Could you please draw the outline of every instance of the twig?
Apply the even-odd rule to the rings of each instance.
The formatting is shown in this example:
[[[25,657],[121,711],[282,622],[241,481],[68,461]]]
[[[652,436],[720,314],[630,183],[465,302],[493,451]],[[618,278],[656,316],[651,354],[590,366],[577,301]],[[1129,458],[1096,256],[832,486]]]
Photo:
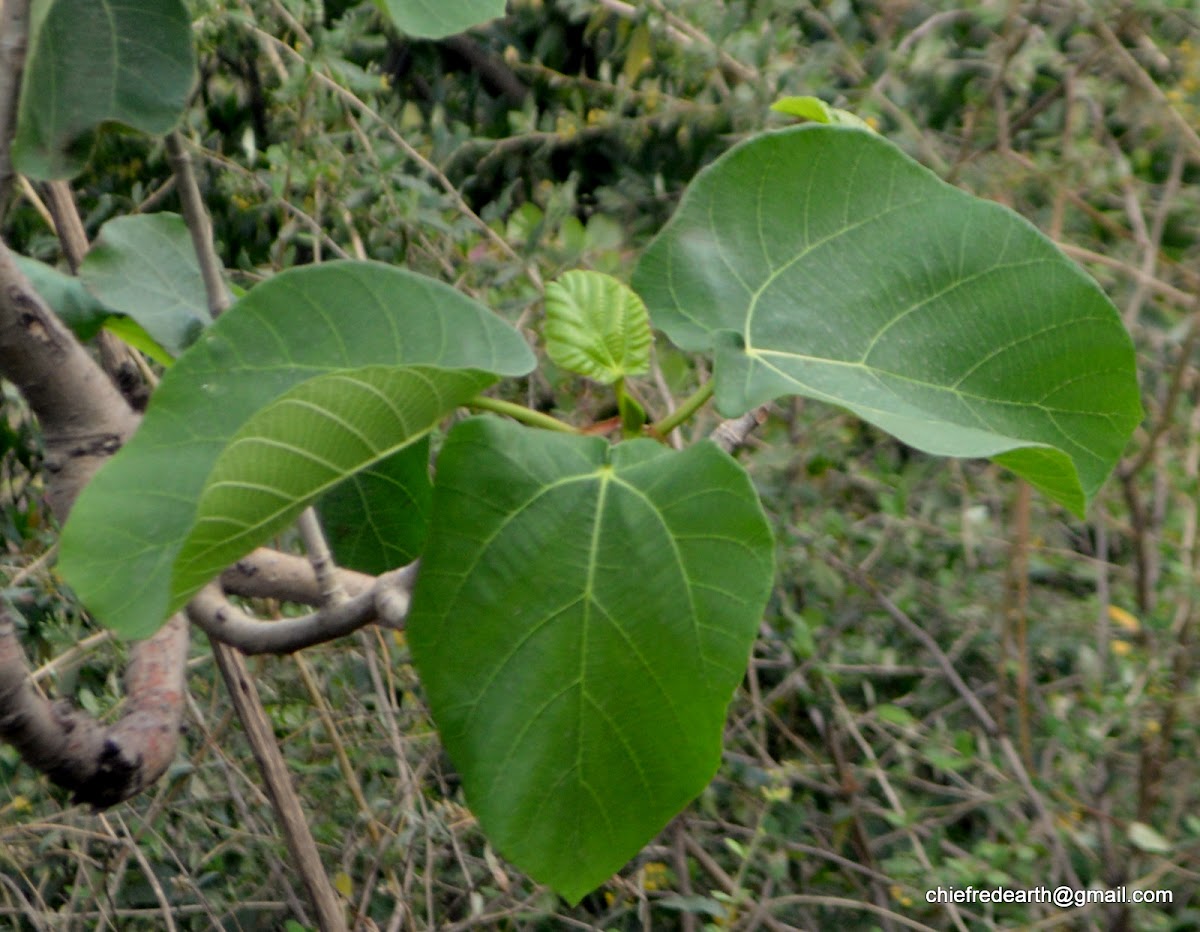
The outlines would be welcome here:
[[[214,658],[223,677],[256,759],[289,851],[315,911],[322,932],[340,932],[347,928],[342,905],[322,865],[317,848],[275,737],[252,678],[241,655],[237,651],[217,640],[209,638]]]
[[[212,244],[212,224],[200,193],[190,157],[178,132],[171,132],[166,138],[166,149],[180,198],[182,213],[192,239],[194,250],[198,258],[210,314],[215,319],[229,306],[230,298]]]
[[[301,538],[321,594],[321,607],[325,607],[337,605],[346,601],[347,595],[341,584],[333,557],[314,507],[308,507],[299,516],[297,523]]]
[[[1080,887],[1078,877],[1056,831],[1053,818],[1044,800],[1034,785],[1024,764],[1009,738],[1002,733],[997,723],[955,669],[952,663],[935,639],[884,594],[858,569],[848,565],[830,553],[823,557],[837,570],[874,597],[877,603],[891,618],[929,651],[949,683],[988,736],[997,740],[1009,765],[1037,812],[1054,853],[1057,864],[1074,886]]]

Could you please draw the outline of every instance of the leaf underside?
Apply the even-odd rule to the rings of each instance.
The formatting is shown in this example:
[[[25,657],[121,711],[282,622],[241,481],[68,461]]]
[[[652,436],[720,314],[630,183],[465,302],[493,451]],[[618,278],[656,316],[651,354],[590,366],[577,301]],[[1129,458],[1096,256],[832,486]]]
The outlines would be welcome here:
[[[617,870],[706,785],[718,766],[725,710],[742,675],[772,581],[772,536],[752,485],[738,463],[707,441],[679,453],[644,439],[609,447],[603,440],[534,431],[497,419],[478,418],[456,426],[439,456],[430,535],[407,624],[409,642],[445,746],[462,775],[468,802],[496,847],[518,866],[575,902]]]
[[[1078,514],[1107,476],[1141,416],[1132,345],[1115,309],[1094,282],[1029,223],[1005,208],[958,191],[870,132],[816,124],[765,134],[734,148],[696,178],[675,215],[644,255],[634,275],[634,286],[645,299],[654,323],[685,351],[714,351],[715,397],[719,411],[731,417],[782,395],[804,395],[842,406],[920,450],[940,455],[993,457]]]
[[[213,521],[205,521],[204,543],[189,542],[204,502],[204,516],[213,517],[231,482],[320,493],[331,476],[327,471],[306,486],[289,484],[295,476],[271,471],[281,459],[249,455],[250,475],[218,477],[226,491],[204,500],[211,475],[224,453],[235,460],[254,447],[239,430],[286,394],[311,381],[310,391],[328,391],[336,378],[360,379],[373,367],[402,370],[399,379],[428,380],[430,374],[413,371],[415,366],[437,369],[446,385],[460,382],[458,370],[477,370],[470,379],[525,374],[535,361],[522,336],[483,307],[440,282],[375,263],[335,262],[289,270],[258,286],[213,324],[166,374],[135,437],[93,478],[77,501],[61,539],[60,571],[98,620],[127,637],[147,637],[201,585],[200,567],[215,568],[214,540],[208,537]],[[319,444],[329,445],[338,418],[322,417],[308,398],[314,417],[289,419],[299,433],[286,433],[280,444],[306,450],[316,466],[338,465]],[[258,528],[251,535],[231,521],[225,530],[248,549],[257,536],[271,533],[282,517],[237,505],[233,519]],[[262,415],[261,430],[275,430],[274,418],[290,421],[277,410]],[[322,396],[327,408],[337,407],[338,390]],[[353,426],[353,403],[339,415]],[[363,396],[376,396],[375,374]],[[365,454],[360,465],[369,467],[375,460]],[[447,404],[454,392],[440,393]]]

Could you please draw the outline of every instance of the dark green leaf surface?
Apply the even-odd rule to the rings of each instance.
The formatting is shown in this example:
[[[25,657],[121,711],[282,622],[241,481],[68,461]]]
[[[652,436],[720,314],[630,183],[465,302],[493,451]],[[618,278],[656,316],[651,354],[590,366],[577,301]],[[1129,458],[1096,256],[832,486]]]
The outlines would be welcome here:
[[[430,535],[407,624],[410,644],[445,746],[462,775],[469,804],[498,850],[536,879],[548,883],[573,902],[614,873],[704,787],[718,766],[725,710],[745,666],[772,580],[772,538],[754,490],[742,467],[708,441],[678,453],[648,440],[632,440],[612,448],[602,440],[541,432],[481,417],[456,426],[439,457]]]
[[[695,179],[675,216],[643,256],[633,279],[656,325],[682,349],[715,352],[716,403],[730,417],[781,395],[804,395],[840,405],[918,448],[939,455],[993,457],[1078,514],[1109,473],[1141,416],[1132,345],[1114,308],[1095,283],[1031,225],[1010,211],[949,186],[874,134],[842,127],[807,126],[759,136],[733,149]]]
[[[102,622],[127,637],[146,637],[187,600],[191,586],[175,583],[176,563],[196,521],[197,507],[215,465],[237,433],[253,416],[307,380],[371,366],[430,366],[446,370],[474,369],[499,375],[522,375],[533,367],[534,357],[519,334],[484,308],[445,285],[405,271],[371,263],[339,262],[293,269],[258,286],[213,324],[166,374],[135,437],[97,475],[79,497],[61,540],[60,570],[87,606]]]
[[[377,6],[387,14],[397,28],[410,36],[435,39],[460,33],[472,27],[505,14],[505,0],[375,0]]]
[[[29,52],[22,84],[17,133],[12,147],[16,170],[37,179],[67,178],[77,173],[86,164],[96,127],[111,120],[149,133],[162,134],[172,128],[182,111],[194,81],[195,63],[189,13],[178,0],[41,0],[32,4]]]
[[[432,486],[429,476],[429,444],[425,439],[358,472],[323,496],[317,503],[317,509],[338,565],[374,575],[407,564],[419,555],[425,543],[432,497]]]
[[[105,223],[79,269],[80,277],[88,289],[110,308],[135,320],[160,345],[176,357],[195,340],[209,320],[206,293],[190,235],[183,219],[172,213],[158,213],[115,218]]]
[[[546,286],[544,334],[548,356],[559,366],[607,385],[628,375],[644,373],[649,370],[652,338],[647,311],[641,298],[618,280],[604,273],[574,269]]]

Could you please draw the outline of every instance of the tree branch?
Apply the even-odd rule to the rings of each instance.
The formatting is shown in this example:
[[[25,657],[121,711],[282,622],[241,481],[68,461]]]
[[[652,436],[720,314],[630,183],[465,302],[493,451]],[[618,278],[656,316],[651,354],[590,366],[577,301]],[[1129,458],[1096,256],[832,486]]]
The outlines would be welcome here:
[[[17,386],[41,424],[45,440],[47,481],[51,507],[60,521],[65,519],[71,503],[98,466],[133,433],[138,419],[108,378],[17,269],[9,249],[0,240],[0,372]]]
[[[182,616],[176,616],[153,638],[133,646],[127,676],[127,703],[121,719],[107,727],[62,703],[52,704],[33,686],[11,613],[0,607],[0,736],[12,742],[27,762],[73,793],[76,800],[104,808],[134,795],[159,778],[175,755],[182,712],[184,671],[187,652],[187,626]],[[97,468],[133,433],[139,419],[109,379],[20,274],[6,245],[0,240],[0,372],[17,386],[41,424],[46,450],[45,469],[50,507],[61,522],[65,520],[75,498]]]
[[[247,654],[286,654],[349,634],[368,624],[377,622],[392,627],[400,627],[406,615],[416,571],[416,563],[378,577],[371,587],[348,599],[303,616],[272,621],[265,621],[249,615],[227,601],[219,585],[209,584],[194,597],[187,607],[188,618],[213,640],[233,647]]]

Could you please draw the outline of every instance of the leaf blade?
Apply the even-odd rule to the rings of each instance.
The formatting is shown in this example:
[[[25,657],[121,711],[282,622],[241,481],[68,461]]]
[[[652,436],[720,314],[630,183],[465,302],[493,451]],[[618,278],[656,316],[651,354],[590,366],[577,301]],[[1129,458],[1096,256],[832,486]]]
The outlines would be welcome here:
[[[375,365],[430,365],[448,369],[476,369],[503,376],[528,373],[535,361],[523,338],[485,308],[443,284],[406,271],[374,263],[334,262],[289,270],[257,286],[214,323],[164,376],[137,434],[101,469],[81,494],[63,531],[59,569],[97,619],[126,637],[148,637],[180,603],[171,583],[175,561],[191,530],[197,502],[215,462],[238,429],[260,409],[300,383],[335,370]]]
[[[429,442],[425,439],[350,477],[321,498],[316,506],[335,558],[340,566],[375,575],[410,562],[420,554],[427,535],[432,496],[432,485],[429,475]]]
[[[72,177],[86,165],[95,128],[110,120],[150,133],[166,133],[174,124],[185,106],[195,75],[195,54],[192,46],[190,17],[177,0],[46,0],[34,5],[30,37],[30,52],[21,90],[17,130],[13,143],[13,164],[22,173],[41,180]]]
[[[190,532],[176,558],[172,579],[173,605],[181,604],[230,563],[288,525],[312,501],[362,469],[374,466],[422,439],[447,414],[496,380],[494,375],[471,369],[456,370],[422,366],[398,367],[374,366],[333,371],[301,382],[254,413],[230,439],[214,463],[201,492]]]
[[[196,339],[209,321],[206,292],[190,234],[182,217],[168,212],[115,218],[105,223],[80,267],[79,274],[86,288],[107,306],[137,322],[156,342],[174,356],[178,356]]]
[[[769,528],[747,476],[733,460],[707,442],[676,454],[651,441],[628,441],[611,450],[601,439],[537,433],[501,421],[479,418],[456,426],[439,457],[431,530],[408,621],[409,641],[443,740],[463,779],[469,803],[496,846],[517,865],[575,902],[622,865],[708,782],[718,765],[724,713],[744,667],[772,581],[772,546]]]
[[[1111,304],[1096,285],[1030,224],[999,205],[981,201],[944,183],[879,137],[852,128],[812,125],[766,134],[737,146],[697,177],[670,223],[642,256],[633,283],[646,300],[654,323],[683,349],[714,351],[717,407],[732,416],[776,397],[797,393],[839,405],[922,450],[940,455],[996,457],[1070,509],[1080,513],[1114,465],[1140,415],[1132,344]]]
[[[548,356],[559,366],[604,384],[610,384],[626,376],[644,373],[649,370],[652,338],[646,307],[640,297],[618,280],[607,274],[574,269],[547,285],[545,292],[546,320],[544,330]]]
[[[505,11],[505,0],[375,0],[376,6],[389,17],[397,28],[412,36],[431,39],[437,39],[460,33],[474,26],[504,15]]]

